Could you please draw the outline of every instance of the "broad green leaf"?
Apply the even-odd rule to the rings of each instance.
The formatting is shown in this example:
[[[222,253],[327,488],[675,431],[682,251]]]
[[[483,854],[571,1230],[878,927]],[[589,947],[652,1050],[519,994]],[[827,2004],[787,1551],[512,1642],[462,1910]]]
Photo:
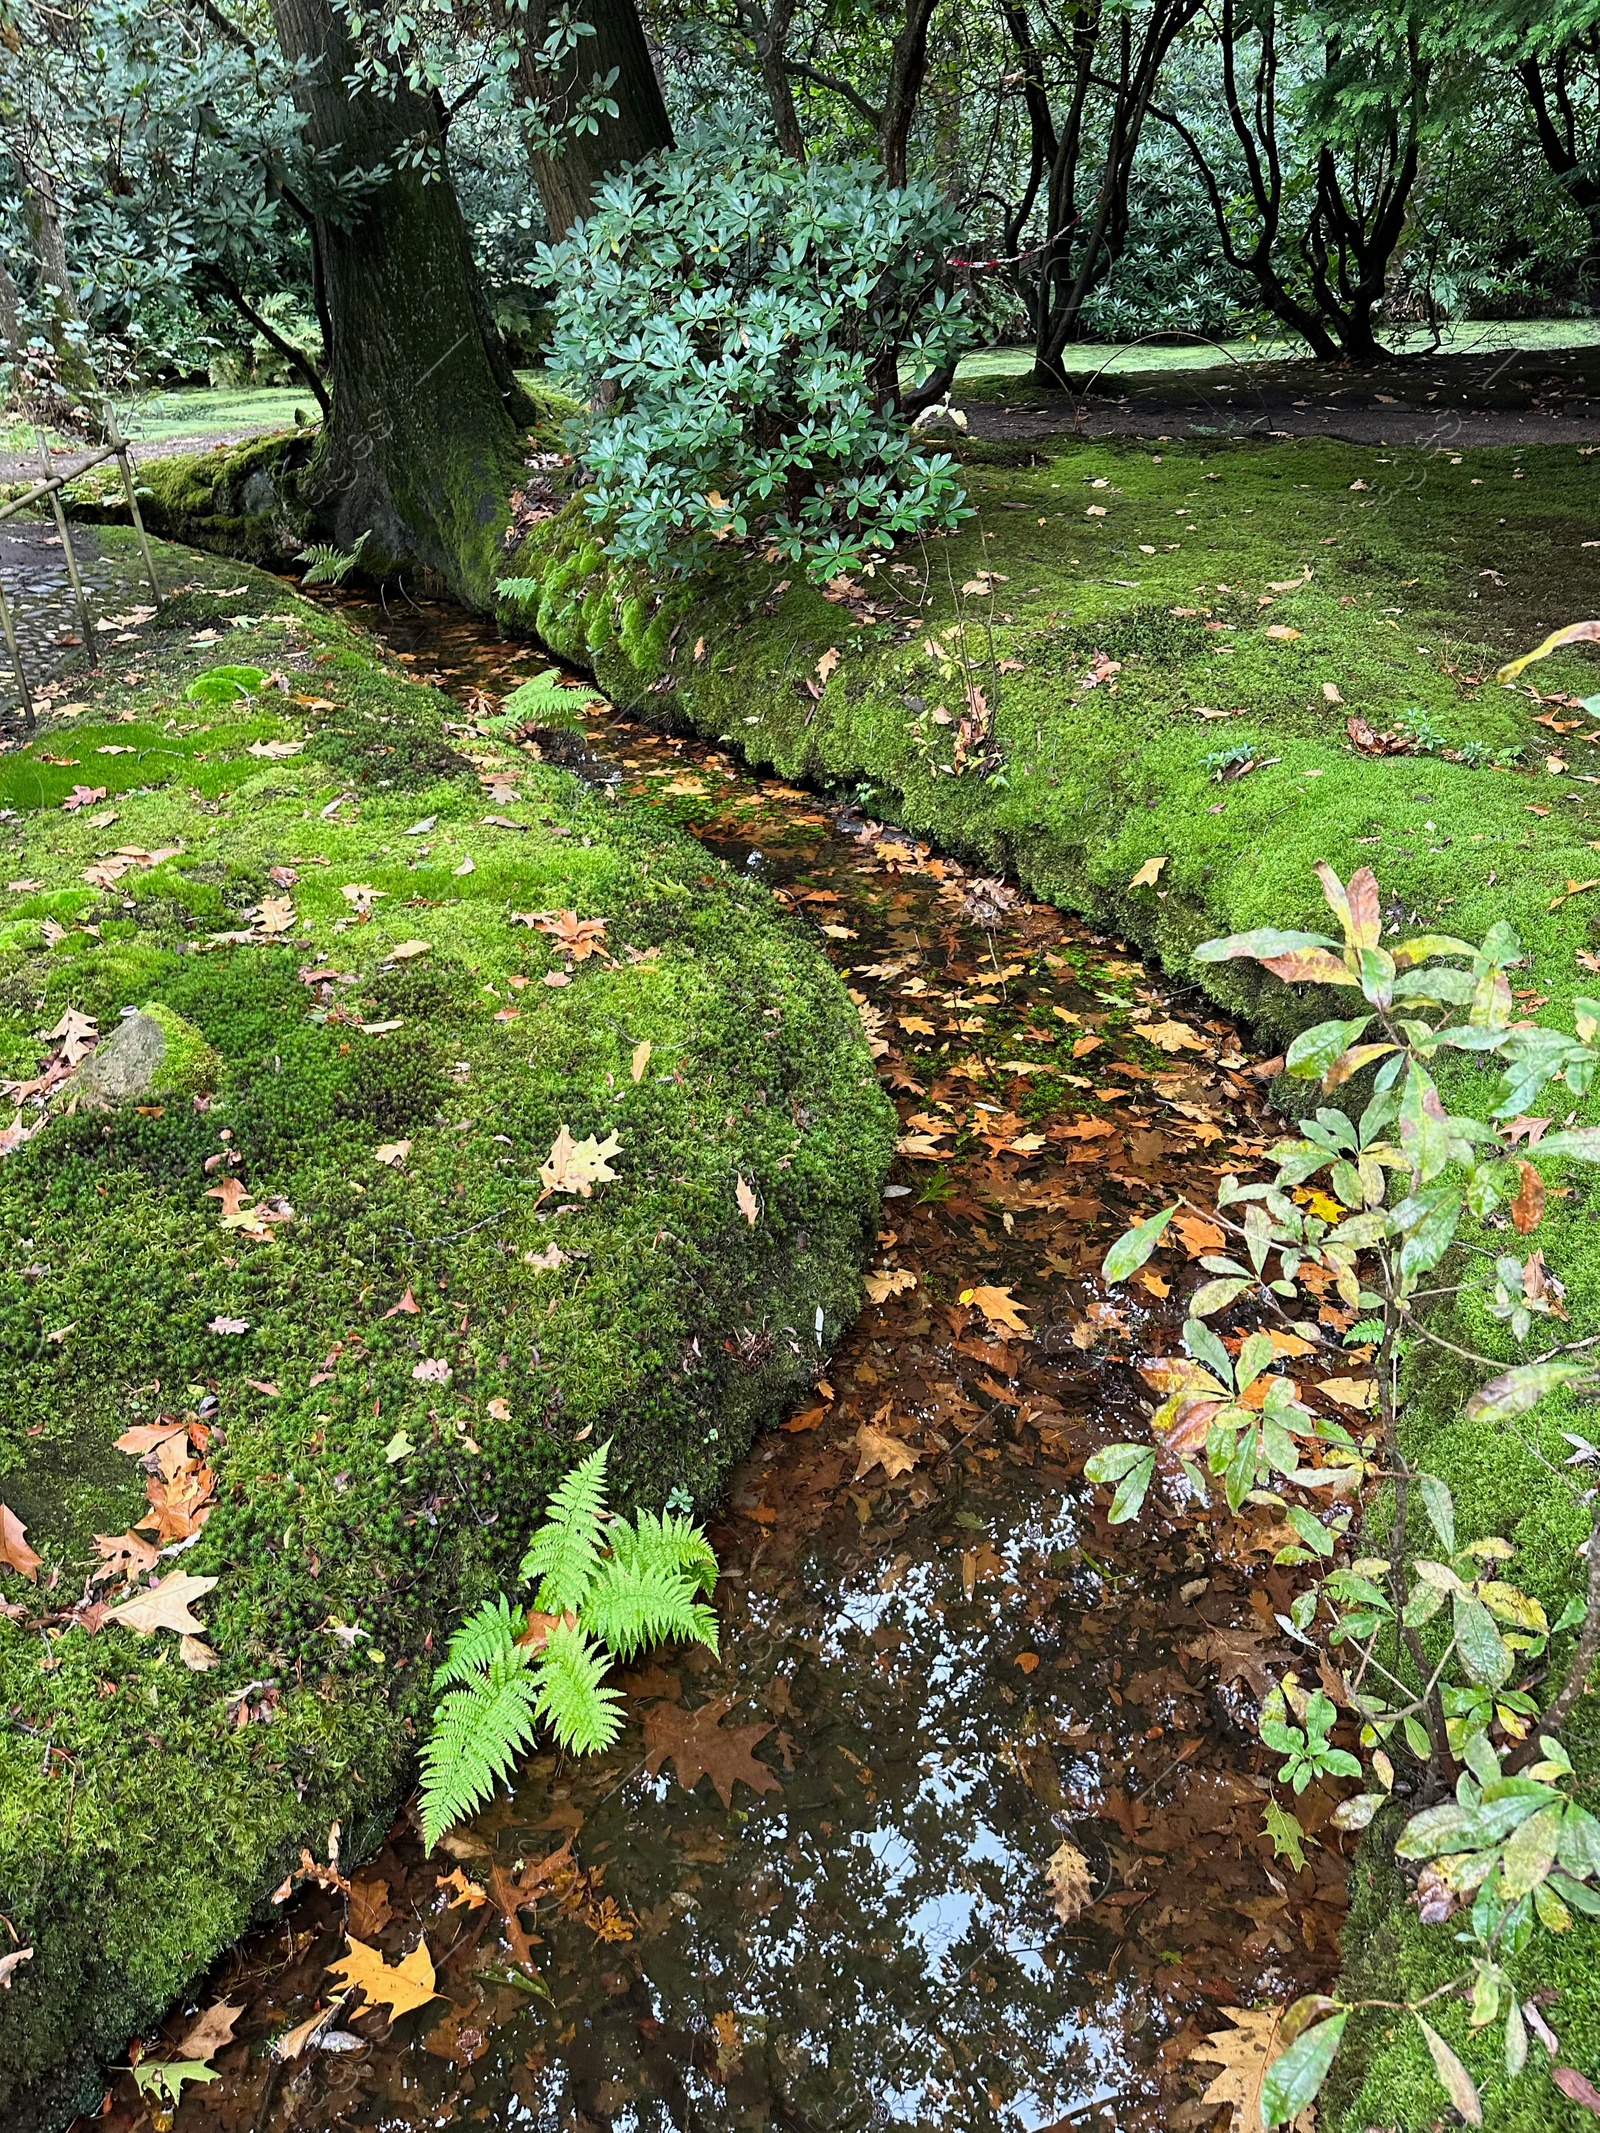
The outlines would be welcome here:
[[[1357,950],[1376,946],[1381,934],[1381,908],[1377,881],[1371,869],[1364,867],[1353,874],[1348,884],[1342,884],[1333,868],[1327,862],[1319,862],[1315,870],[1322,884],[1326,900],[1339,918],[1349,945]]]
[[[1455,1551],[1455,1527],[1453,1501],[1447,1485],[1435,1475],[1424,1473],[1417,1476],[1418,1487],[1427,1516],[1447,1555],[1453,1555]]]
[[[1226,1308],[1254,1284],[1250,1278],[1225,1277],[1216,1279],[1203,1285],[1190,1300],[1189,1309],[1195,1316],[1203,1318]]]
[[[1434,957],[1454,955],[1476,957],[1477,951],[1473,945],[1457,938],[1443,935],[1422,935],[1398,944],[1392,952],[1397,969],[1407,970]]]
[[[1187,1352],[1211,1371],[1223,1386],[1231,1389],[1234,1384],[1234,1368],[1232,1360],[1217,1334],[1198,1319],[1192,1317],[1184,1322],[1183,1343]]]
[[[1317,1555],[1325,1558],[1333,1556],[1335,1545],[1334,1538],[1310,1511],[1299,1505],[1291,1505],[1286,1512],[1287,1521],[1309,1548]]]
[[[1261,2114],[1263,2126],[1270,2129],[1290,2123],[1316,2099],[1337,2054],[1349,2015],[1343,2011],[1304,2030],[1266,2072],[1261,2089]]]
[[[1347,1020],[1325,1021],[1302,1032],[1290,1043],[1285,1055],[1285,1070],[1295,1078],[1321,1079],[1341,1054],[1356,1043],[1373,1018],[1369,1015]]]
[[[1336,949],[1340,944],[1327,936],[1306,932],[1266,928],[1261,928],[1200,944],[1194,951],[1194,961],[1210,963],[1244,957],[1260,960],[1313,948]]]
[[[1600,1125],[1555,1132],[1544,1136],[1529,1150],[1532,1155],[1540,1158],[1554,1155],[1587,1162],[1600,1162]]]
[[[1600,1876],[1600,1822],[1587,1810],[1574,1804],[1567,1807],[1558,1846],[1558,1858],[1562,1867],[1580,1880]]]
[[[1513,2079],[1520,2075],[1526,2065],[1528,2050],[1527,2034],[1516,1993],[1513,1989],[1510,1999],[1505,2024],[1504,2059],[1507,2077]]]
[[[1173,1216],[1177,1213],[1179,1202],[1134,1226],[1113,1244],[1103,1264],[1102,1272],[1105,1279],[1113,1282],[1124,1280],[1148,1260]]]
[[[1483,2125],[1483,2115],[1477,2089],[1466,2069],[1449,2045],[1419,2014],[1415,2016],[1426,2042],[1439,2078],[1455,2108],[1468,2126]]]
[[[1402,1149],[1415,1165],[1422,1184],[1430,1183],[1449,1162],[1449,1135],[1435,1085],[1425,1069],[1414,1059],[1409,1064],[1399,1113],[1399,1133]]]
[[[1537,1599],[1502,1581],[1492,1580],[1479,1584],[1478,1597],[1496,1618],[1516,1628],[1537,1635],[1548,1634],[1549,1625],[1544,1609]]]
[[[1513,1667],[1512,1654],[1496,1629],[1492,1617],[1480,1601],[1458,1591],[1453,1596],[1453,1621],[1458,1653],[1469,1679],[1481,1686],[1497,1688],[1509,1680]]]
[[[1149,1453],[1149,1447],[1130,1443],[1119,1443],[1104,1447],[1095,1453],[1086,1461],[1084,1469],[1085,1477],[1093,1483],[1104,1485],[1118,1482]]]
[[[1547,1393],[1562,1386],[1579,1382],[1593,1376],[1597,1365],[1573,1360],[1559,1360],[1514,1367],[1483,1385],[1468,1401],[1464,1413],[1468,1420],[1510,1420],[1530,1410]]]
[[[1129,1470],[1115,1491],[1107,1513],[1108,1522],[1112,1524],[1126,1522],[1137,1516],[1145,1500],[1154,1473],[1155,1455],[1151,1450],[1140,1463]]]
[[[1531,1891],[1546,1878],[1555,1862],[1564,1809],[1558,1804],[1543,1808],[1523,1822],[1508,1838],[1502,1856],[1502,1887],[1508,1902],[1514,1902]]]
[[[1473,1807],[1454,1802],[1427,1809],[1410,1818],[1395,1845],[1396,1856],[1426,1860],[1477,1849],[1496,1843],[1541,1809],[1540,1797],[1517,1793]]]
[[[1366,1828],[1386,1802],[1387,1795],[1380,1793],[1362,1793],[1342,1800],[1330,1818],[1332,1825],[1342,1830],[1357,1831]]]

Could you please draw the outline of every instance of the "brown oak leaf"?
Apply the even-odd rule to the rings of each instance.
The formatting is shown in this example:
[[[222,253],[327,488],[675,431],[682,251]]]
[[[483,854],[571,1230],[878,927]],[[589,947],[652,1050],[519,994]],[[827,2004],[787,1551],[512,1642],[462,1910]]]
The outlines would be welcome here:
[[[675,1762],[678,1784],[691,1792],[702,1775],[709,1776],[725,1807],[732,1807],[733,1786],[742,1780],[759,1793],[782,1790],[781,1781],[770,1766],[753,1758],[752,1747],[773,1729],[768,1723],[723,1728],[720,1722],[731,1705],[732,1697],[721,1697],[690,1712],[677,1705],[657,1703],[644,1712],[645,1768],[655,1776],[668,1760]]]

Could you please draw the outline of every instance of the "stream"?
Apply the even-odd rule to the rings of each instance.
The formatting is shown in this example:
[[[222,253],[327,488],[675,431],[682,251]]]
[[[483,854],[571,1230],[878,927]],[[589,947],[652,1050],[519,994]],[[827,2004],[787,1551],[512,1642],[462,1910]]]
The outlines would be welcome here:
[[[1136,1282],[1108,1293],[1098,1267],[1121,1228],[1182,1190],[1200,1203],[1276,1138],[1244,1040],[1197,997],[1168,988],[1115,942],[871,818],[869,794],[823,797],[755,776],[714,745],[660,734],[580,692],[581,727],[525,744],[672,816],[810,924],[855,995],[903,1129],[863,1311],[811,1398],[738,1467],[716,1521],[722,1650],[664,1654],[624,1675],[629,1723],[612,1753],[579,1762],[535,1754],[514,1791],[425,1860],[409,1816],[343,1888],[310,1883],[222,1961],[147,2052],[160,2057],[216,2001],[239,2010],[209,2082],[162,2111],[122,2076],[97,2126],[215,2133],[478,2124],[544,2133],[705,2133],[774,2127],[798,2133],[1099,2133],[1226,2126],[1231,2110],[1199,2099],[1218,2066],[1189,2058],[1226,2010],[1325,1987],[1337,1967],[1347,1860],[1317,1788],[1295,1803],[1311,1841],[1299,1866],[1262,1832],[1272,1766],[1253,1733],[1260,1694],[1293,1658],[1276,1622],[1294,1590],[1270,1509],[1240,1521],[1195,1507],[1112,1528],[1081,1466],[1098,1445],[1141,1433],[1154,1401],[1138,1365],[1175,1351],[1184,1295],[1221,1239],[1190,1215]],[[454,609],[339,603],[478,718],[544,662]],[[412,2013],[332,2004],[347,1932],[397,1959],[426,1938],[438,1996]],[[287,2060],[274,2041],[322,2013],[321,2027]]]

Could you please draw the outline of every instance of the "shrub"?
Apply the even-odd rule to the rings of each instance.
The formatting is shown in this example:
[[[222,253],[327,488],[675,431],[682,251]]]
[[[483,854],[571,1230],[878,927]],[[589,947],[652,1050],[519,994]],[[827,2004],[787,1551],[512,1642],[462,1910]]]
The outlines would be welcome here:
[[[683,570],[704,567],[719,543],[752,537],[822,581],[909,535],[950,528],[968,514],[951,459],[919,450],[897,386],[902,363],[919,376],[953,360],[968,335],[958,302],[941,286],[944,256],[958,231],[953,213],[932,185],[889,188],[870,164],[799,164],[760,146],[700,142],[634,167],[602,188],[595,213],[540,259],[559,291],[550,365],[592,404],[574,439],[590,481],[586,508],[615,556]]]

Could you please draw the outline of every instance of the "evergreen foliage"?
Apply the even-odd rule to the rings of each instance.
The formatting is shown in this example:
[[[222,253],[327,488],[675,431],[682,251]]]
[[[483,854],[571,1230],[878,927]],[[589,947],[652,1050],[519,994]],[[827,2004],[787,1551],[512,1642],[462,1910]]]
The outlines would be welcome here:
[[[639,1512],[633,1520],[606,1514],[607,1445],[602,1446],[563,1476],[522,1559],[519,1576],[525,1584],[536,1580],[535,1619],[503,1593],[484,1603],[456,1630],[435,1677],[435,1690],[445,1690],[422,1761],[423,1834],[429,1850],[446,1830],[481,1806],[533,1741],[537,1724],[544,1723],[562,1750],[592,1753],[610,1746],[621,1727],[621,1697],[604,1679],[613,1665],[661,1642],[692,1639],[717,1650],[717,1618],[704,1599],[715,1589],[716,1559],[701,1530],[681,1514]]]

